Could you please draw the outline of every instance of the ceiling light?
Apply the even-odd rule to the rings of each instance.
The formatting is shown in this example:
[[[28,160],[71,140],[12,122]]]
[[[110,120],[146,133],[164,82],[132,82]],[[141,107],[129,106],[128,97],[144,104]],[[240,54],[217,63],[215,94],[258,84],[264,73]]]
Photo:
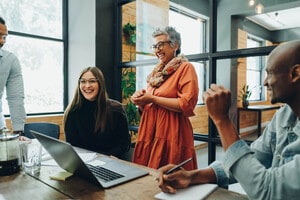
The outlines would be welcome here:
[[[264,6],[263,5],[259,3],[255,8],[256,13],[258,14],[262,14],[264,11]]]
[[[255,4],[255,0],[249,0],[249,6],[253,6]]]

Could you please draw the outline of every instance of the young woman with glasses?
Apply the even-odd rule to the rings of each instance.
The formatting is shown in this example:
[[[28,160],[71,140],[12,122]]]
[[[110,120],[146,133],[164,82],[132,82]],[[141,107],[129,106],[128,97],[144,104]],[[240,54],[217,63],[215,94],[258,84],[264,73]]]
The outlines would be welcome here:
[[[128,129],[128,123],[126,114],[121,103],[118,102],[109,98],[106,90],[105,79],[100,69],[96,67],[86,67],[81,73],[78,80],[78,84],[73,99],[66,109],[64,116],[65,133],[66,141],[75,146],[83,148],[108,155],[112,155],[121,158],[129,149],[131,144],[131,140]]]

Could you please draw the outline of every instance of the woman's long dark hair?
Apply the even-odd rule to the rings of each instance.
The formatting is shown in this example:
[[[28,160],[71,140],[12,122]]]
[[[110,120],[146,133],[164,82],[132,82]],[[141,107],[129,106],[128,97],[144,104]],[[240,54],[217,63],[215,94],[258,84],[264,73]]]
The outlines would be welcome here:
[[[95,101],[96,101],[95,119],[95,123],[94,132],[103,132],[105,129],[106,124],[108,117],[108,100],[109,98],[106,89],[105,79],[100,69],[96,67],[88,67],[84,69],[83,69],[79,77],[77,87],[72,101],[67,107],[65,111],[64,118],[64,123],[66,123],[66,120],[70,112],[81,108],[83,103],[84,97],[81,92],[80,89],[79,80],[83,75],[84,74],[89,71],[95,76],[98,81],[99,87],[99,91]]]

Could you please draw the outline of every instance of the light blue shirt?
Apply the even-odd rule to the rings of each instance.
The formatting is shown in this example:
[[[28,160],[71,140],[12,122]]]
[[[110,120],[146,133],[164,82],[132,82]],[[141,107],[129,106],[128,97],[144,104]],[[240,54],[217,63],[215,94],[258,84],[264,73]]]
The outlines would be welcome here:
[[[273,200],[286,199],[290,200],[299,199],[300,195],[300,124],[296,116],[288,105],[285,105],[277,111],[272,120],[265,129],[261,137],[251,144],[251,147],[243,140],[238,141],[231,145],[226,151],[223,163],[217,162],[212,163],[211,166],[214,170],[216,174],[219,187],[220,186],[226,186],[233,181],[232,176],[240,183],[250,199],[260,200]]]
[[[26,115],[24,105],[24,87],[21,67],[18,59],[15,55],[10,52],[0,49],[0,130],[6,126],[5,121],[3,114],[3,98],[4,89],[6,88],[7,101],[8,103],[12,124],[13,130],[24,130],[24,124],[26,119]]]

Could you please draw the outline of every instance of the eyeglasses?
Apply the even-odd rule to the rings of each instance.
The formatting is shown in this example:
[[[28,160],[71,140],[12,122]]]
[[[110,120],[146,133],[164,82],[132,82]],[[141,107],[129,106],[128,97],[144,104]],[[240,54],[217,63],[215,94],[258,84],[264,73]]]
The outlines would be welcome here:
[[[79,80],[79,84],[82,85],[86,85],[88,82],[90,85],[94,85],[98,83],[99,82],[98,79],[94,78],[87,80],[82,78],[80,79]]]
[[[152,51],[155,51],[156,49],[161,50],[164,48],[164,44],[166,43],[170,44],[172,42],[170,41],[163,41],[161,42],[160,42],[154,45],[151,45],[150,47]]]

